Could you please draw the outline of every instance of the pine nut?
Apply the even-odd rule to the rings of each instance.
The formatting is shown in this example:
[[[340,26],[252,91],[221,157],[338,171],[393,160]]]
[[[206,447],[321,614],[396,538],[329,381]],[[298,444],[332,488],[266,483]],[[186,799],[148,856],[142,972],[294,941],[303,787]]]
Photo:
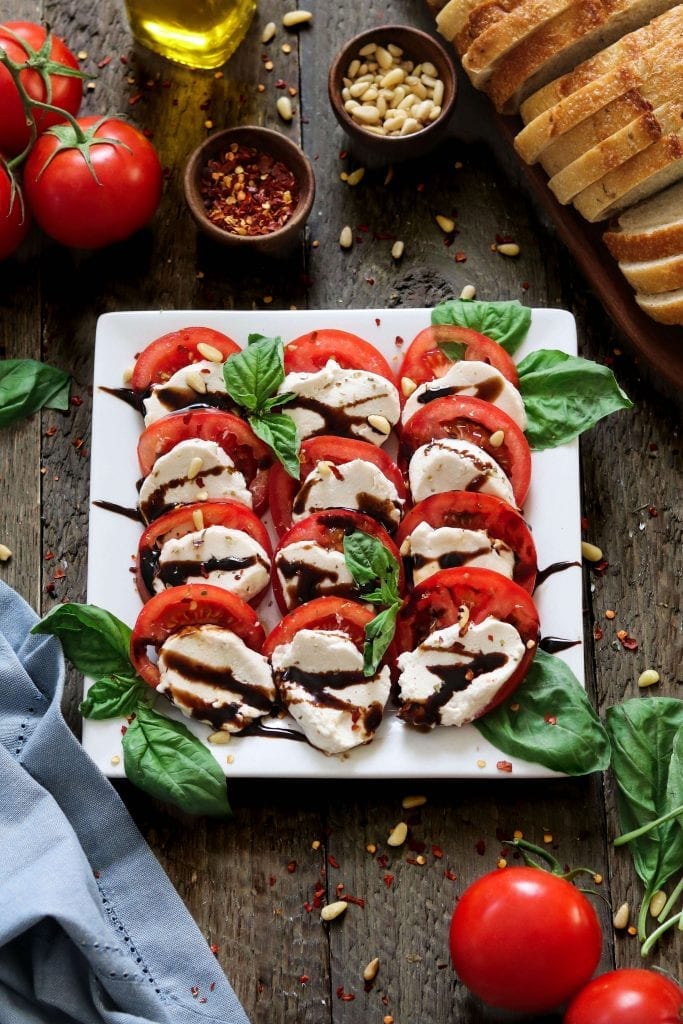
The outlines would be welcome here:
[[[353,98],[357,98],[361,97],[368,88],[368,83],[365,79],[361,81],[357,81],[352,84],[349,89],[350,96]]]
[[[282,96],[277,99],[276,108],[278,113],[282,120],[289,122],[293,117],[293,113],[291,101],[288,96]]]
[[[220,730],[209,734],[207,738],[209,743],[213,745],[225,745],[229,743],[231,739],[231,734],[223,730]]]
[[[379,93],[377,89],[373,86],[369,86],[362,94],[360,98],[363,105],[367,105],[371,104],[378,99]]]
[[[204,378],[201,373],[197,371],[198,372],[192,372],[187,374],[186,381],[189,387],[198,394],[202,394],[206,393],[206,383]]]
[[[380,69],[387,70],[393,66],[394,62],[392,54],[386,49],[380,46],[378,46],[375,52],[375,56]]]
[[[394,94],[393,104],[397,108],[400,103],[407,95],[407,91],[403,85],[399,85],[393,90]]]
[[[413,809],[425,805],[427,802],[427,797],[423,795],[410,795],[402,798],[402,808],[407,809]]]
[[[203,342],[197,343],[197,350],[206,360],[216,363],[221,363],[225,360],[223,354],[215,347],[209,344]]]
[[[376,106],[381,120],[385,119],[387,108],[387,104],[386,100],[383,96],[379,95],[376,100]],[[386,124],[382,126],[385,131],[386,129]]]
[[[204,520],[203,511],[200,509],[194,509],[192,515],[193,525],[196,531],[200,531],[204,529]]]
[[[366,125],[378,125],[380,118],[377,108],[369,105],[365,105],[356,108],[352,113],[352,117],[354,120]]]
[[[434,78],[438,75],[437,68],[430,62],[424,62],[422,65],[422,72]]]
[[[321,909],[320,916],[323,921],[328,922],[333,920],[345,913],[348,907],[348,903],[342,900],[331,903],[325,906]]]
[[[344,103],[344,108],[347,112],[352,114],[354,110],[360,108],[360,103],[356,100],[350,99]]]
[[[443,100],[445,87],[443,81],[437,80],[436,84],[434,87],[432,95],[432,100],[435,106],[441,107]]]
[[[404,71],[400,67],[396,67],[383,76],[383,77],[380,81],[380,87],[385,88],[393,88],[402,84],[406,76]]]
[[[489,441],[490,446],[494,448],[498,448],[502,446],[504,442],[505,438],[505,434],[503,430],[497,430],[490,436]]]
[[[582,556],[587,562],[596,563],[601,561],[603,557],[603,553],[601,549],[593,544],[585,541],[581,543],[581,550]]]
[[[322,460],[317,463],[317,467],[318,475],[322,478],[329,478],[332,473],[332,463],[326,460]]]
[[[435,121],[440,115],[442,110],[441,106],[433,106],[428,116],[428,120],[431,122]]]
[[[387,839],[387,845],[394,847],[398,847],[403,845],[407,839],[408,829],[407,823],[403,822],[399,822],[394,828]]]
[[[365,168],[358,168],[347,176],[347,184],[352,187],[358,185],[363,178],[365,173]]]
[[[410,537],[406,537],[400,547],[399,552],[402,557],[406,557],[411,554],[412,546]]]
[[[398,59],[403,56],[403,50],[395,44],[387,44],[387,49],[392,56]]]
[[[377,48],[377,43],[367,43],[363,48],[359,50],[360,57],[367,57],[372,55],[376,52]]]
[[[360,62],[358,59],[354,59],[349,66],[347,72],[348,78],[352,80],[357,77],[360,66]]]
[[[641,673],[638,679],[638,686],[642,688],[648,687],[657,684],[660,680],[660,675],[655,669],[648,669]]]
[[[350,88],[346,87],[342,89],[342,98],[345,102],[351,99]]]
[[[660,915],[666,904],[668,898],[666,892],[662,890],[657,890],[653,895],[650,901],[649,908],[649,912],[652,917],[656,918]]]
[[[503,243],[496,246],[497,252],[504,256],[511,257],[519,256],[520,248],[517,243]]]
[[[442,231],[447,234],[454,232],[456,225],[455,221],[451,218],[441,215],[436,215],[435,220]]]
[[[124,384],[130,383],[132,379],[134,371],[134,363],[125,368],[122,375],[122,380]]]
[[[419,98],[415,95],[409,92],[398,104],[397,110],[405,111],[409,110],[413,107],[419,102]]]
[[[615,928],[620,930],[627,927],[630,917],[630,909],[628,903],[623,903],[613,915],[613,924]]]
[[[366,419],[370,427],[385,436],[388,436],[391,432],[391,424],[387,418],[381,415],[371,415]]]
[[[393,245],[391,251],[391,255],[394,260],[400,260],[404,253],[404,242],[398,239]]]
[[[271,21],[265,26],[262,34],[261,41],[263,44],[267,44],[273,39],[276,34],[277,28],[275,23]]]
[[[476,290],[475,285],[469,284],[464,286],[460,294],[460,299],[462,300],[469,301],[474,299],[476,295]]]
[[[406,398],[410,396],[417,388],[417,383],[410,378],[406,377],[401,377],[401,390],[403,394]]]
[[[12,552],[10,548],[3,544],[0,544],[0,562],[5,562],[9,560],[12,556]]]
[[[421,77],[421,82],[425,87],[435,88],[437,80],[432,76],[423,72],[420,77]]]
[[[417,120],[423,122],[429,119],[433,106],[431,99],[424,99],[421,103],[417,104],[412,108],[411,113]]]
[[[339,239],[339,245],[345,249],[350,249],[353,244],[353,233],[350,226],[348,224],[342,228]]]
[[[380,960],[376,957],[368,963],[363,972],[363,980],[367,982],[374,980],[378,973],[380,964]]]
[[[191,480],[197,477],[203,466],[203,459],[198,456],[194,456],[190,462],[187,471],[187,479]]]
[[[282,19],[282,23],[284,27],[289,28],[295,27],[310,22],[313,17],[313,13],[302,9],[286,12]]]
[[[403,124],[400,131],[401,136],[412,134],[420,130],[421,125],[417,119],[413,117],[408,117]]]

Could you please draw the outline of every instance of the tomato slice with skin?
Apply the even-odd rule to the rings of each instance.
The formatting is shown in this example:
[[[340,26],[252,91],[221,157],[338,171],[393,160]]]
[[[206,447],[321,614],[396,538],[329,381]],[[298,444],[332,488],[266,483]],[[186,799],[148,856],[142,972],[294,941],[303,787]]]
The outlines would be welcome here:
[[[186,366],[207,358],[197,349],[200,344],[207,345],[219,351],[225,361],[230,355],[241,351],[241,347],[224,333],[206,327],[190,327],[168,333],[154,340],[137,356],[131,380],[131,387],[134,391],[142,393],[147,392],[153,384],[164,383],[176,372]]]
[[[274,525],[280,537],[292,526],[292,506],[303,482],[319,461],[326,461],[338,466],[356,459],[374,463],[393,484],[400,499],[406,500],[407,493],[403,477],[397,466],[387,453],[369,442],[329,435],[319,435],[303,442],[300,451],[301,478],[299,482],[290,476],[278,462],[274,464],[270,473],[269,490],[269,502]]]
[[[526,650],[517,669],[498,691],[489,705],[478,713],[478,718],[506,699],[523,680],[534,658],[538,643],[540,624],[537,610],[529,593],[517,584],[488,569],[476,568],[446,568],[425,580],[414,589],[399,615],[395,639],[398,652],[413,651],[433,632],[455,624],[460,620],[461,610],[464,606],[469,614],[469,623],[478,624],[490,616],[513,626],[518,632]]]
[[[465,346],[461,359],[487,363],[496,369],[516,387],[520,386],[516,364],[502,346],[490,338],[471,329],[454,325],[435,325],[424,329],[414,338],[406,352],[399,373],[399,381],[405,377],[420,385],[445,375],[454,362],[438,347],[440,343],[454,343]]]
[[[261,651],[265,638],[265,631],[252,607],[235,595],[215,586],[199,584],[186,584],[179,587],[174,587],[152,597],[143,607],[132,630],[130,649],[130,658],[136,671],[151,687],[156,687],[161,679],[158,667],[150,658],[148,648],[153,647],[158,651],[168,637],[186,626],[213,624],[233,632],[252,650]]]
[[[211,526],[219,526],[244,532],[259,544],[272,559],[272,545],[267,531],[259,518],[244,505],[230,500],[217,500],[179,506],[150,523],[140,538],[136,562],[136,585],[144,603],[154,596],[153,582],[156,574],[160,550],[167,538],[177,538]],[[203,526],[198,528],[195,522],[195,513],[201,513]]]
[[[435,530],[446,527],[486,532],[490,537],[503,541],[514,552],[515,560],[513,580],[531,595],[533,593],[537,570],[537,560],[535,544],[530,531],[521,515],[503,500],[492,495],[465,491],[450,491],[433,495],[420,502],[411,509],[400,524],[396,539],[399,550],[404,542],[423,521]]]
[[[353,600],[330,596],[324,596],[304,604],[290,612],[275,626],[266,639],[262,654],[270,657],[277,646],[290,643],[301,629],[320,630],[341,630],[347,634],[359,650],[363,651],[365,639],[365,627],[375,616],[375,612],[367,607]]]
[[[314,373],[324,368],[329,359],[334,359],[343,369],[361,369],[382,376],[396,386],[395,376],[383,355],[370,343],[351,333],[336,329],[324,329],[310,332],[291,341],[284,348],[285,373]]]
[[[286,601],[277,567],[278,556],[287,546],[303,541],[310,541],[325,549],[343,552],[344,537],[358,531],[369,535],[379,541],[397,561],[399,572],[399,592],[403,594],[405,583],[405,574],[397,546],[383,527],[375,520],[366,515],[346,509],[333,509],[316,512],[296,523],[283,535],[273,556],[271,578],[274,596],[282,614],[287,614],[289,607]],[[305,595],[301,596],[301,569],[297,574],[297,589],[303,603],[318,597],[317,580],[312,580],[310,586],[306,588]],[[357,600],[363,600],[360,593],[355,586],[353,595],[343,594]],[[332,587],[325,589],[324,596],[336,596]]]
[[[531,451],[527,440],[522,431],[507,414],[489,402],[472,397],[456,396],[447,396],[433,401],[412,416],[402,432],[399,450],[399,466],[406,471],[411,457],[418,448],[434,440],[447,439],[461,439],[478,446],[497,462],[510,480],[517,505],[521,507],[528,492],[531,478]],[[504,437],[503,443],[495,446],[490,443],[491,437],[501,431]]]
[[[245,478],[252,495],[254,512],[260,516],[266,511],[268,500],[268,476],[274,458],[270,450],[253,432],[246,422],[227,412],[210,409],[193,409],[170,414],[150,424],[142,433],[138,442],[138,460],[143,477],[148,475],[159,457],[167,453],[180,442],[192,438],[215,441],[228,454]]]

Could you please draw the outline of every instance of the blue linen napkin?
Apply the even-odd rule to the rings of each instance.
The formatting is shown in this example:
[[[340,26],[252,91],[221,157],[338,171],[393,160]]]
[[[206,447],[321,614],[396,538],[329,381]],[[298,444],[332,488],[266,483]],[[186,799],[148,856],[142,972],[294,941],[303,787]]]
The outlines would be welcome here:
[[[63,720],[60,708],[65,666],[57,639],[28,633],[38,618],[22,598],[0,581],[0,1024],[191,1024],[209,1020],[224,1024],[250,1023],[206,942],[110,783],[90,760]]]

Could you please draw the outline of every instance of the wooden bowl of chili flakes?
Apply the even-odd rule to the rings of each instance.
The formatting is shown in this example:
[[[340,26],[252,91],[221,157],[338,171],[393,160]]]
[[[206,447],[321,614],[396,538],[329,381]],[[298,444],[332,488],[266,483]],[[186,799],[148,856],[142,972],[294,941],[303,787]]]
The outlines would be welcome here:
[[[257,126],[244,126],[223,130],[208,137],[190,156],[184,176],[185,197],[192,217],[200,230],[217,243],[244,251],[273,255],[287,252],[298,238],[310,213],[315,195],[315,179],[311,164],[301,149],[279,132]]]

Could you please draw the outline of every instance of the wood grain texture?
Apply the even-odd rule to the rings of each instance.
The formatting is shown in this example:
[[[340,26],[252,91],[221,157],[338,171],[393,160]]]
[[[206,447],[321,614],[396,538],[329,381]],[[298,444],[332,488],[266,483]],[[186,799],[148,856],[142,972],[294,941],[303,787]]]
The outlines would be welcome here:
[[[681,678],[681,487],[680,403],[649,368],[634,361],[538,202],[532,199],[486,102],[463,81],[450,136],[435,154],[396,168],[386,185],[386,168],[371,167],[355,190],[340,180],[340,172],[364,165],[363,154],[351,153],[326,101],[326,69],[344,39],[366,27],[396,19],[430,30],[430,15],[407,0],[316,5],[313,26],[261,45],[261,28],[272,19],[279,25],[284,5],[263,0],[248,38],[220,77],[176,67],[133,45],[116,0],[86,9],[71,0],[43,4],[12,0],[12,18],[44,16],[86,57],[83,68],[98,75],[84,111],[122,111],[151,132],[167,174],[161,207],[150,228],[127,242],[99,253],[71,253],[34,234],[24,253],[3,265],[0,281],[0,342],[7,357],[39,356],[71,371],[79,399],[66,416],[50,412],[2,433],[0,443],[0,539],[15,551],[0,573],[43,612],[57,600],[85,600],[92,358],[96,319],[103,312],[130,309],[327,308],[332,325],[336,308],[431,305],[473,283],[483,299],[519,298],[531,306],[565,306],[576,315],[582,354],[598,360],[614,359],[617,376],[636,406],[598,425],[582,441],[583,505],[589,524],[586,537],[604,549],[610,567],[601,578],[585,572],[586,675],[599,709],[637,694],[637,675],[651,665],[663,676],[657,692],[678,695]],[[453,903],[471,879],[496,866],[504,839],[516,829],[549,846],[562,862],[589,864],[605,876],[601,891],[617,905],[627,899],[636,908],[641,890],[625,851],[613,852],[609,843],[618,830],[610,776],[557,782],[296,784],[228,782],[236,818],[225,824],[192,820],[149,800],[124,783],[117,788],[210,943],[255,1024],[367,1024],[392,1014],[397,1024],[493,1024],[504,1019],[467,994],[448,965],[446,935]],[[265,123],[302,141],[316,172],[318,192],[305,240],[289,260],[244,262],[198,236],[183,203],[182,170],[189,152],[209,132],[207,120],[217,129],[236,123]],[[605,932],[603,967],[639,963],[636,940],[613,936],[608,906],[597,900]],[[312,905],[317,887],[332,901],[338,887],[367,901],[328,926]],[[660,945],[650,963],[675,970],[680,958],[680,935]],[[274,110],[283,85],[297,89],[294,122],[284,126]],[[405,817],[412,829],[409,845],[397,851],[385,846],[391,827]],[[77,731],[81,680],[70,676],[65,711]],[[518,241],[521,256],[508,260],[491,250],[498,236]],[[376,955],[382,960],[376,983],[366,993],[361,970]],[[456,218],[458,234],[447,240],[434,221],[438,213]],[[624,651],[614,634],[621,626],[640,641],[638,652]],[[412,791],[427,795],[426,806],[406,813],[400,799]],[[354,229],[354,246],[346,252],[337,243],[345,223]],[[397,237],[406,243],[402,261],[391,260],[390,247]],[[603,617],[607,607],[618,612],[611,625]],[[603,639],[592,642],[594,626],[603,628]]]

